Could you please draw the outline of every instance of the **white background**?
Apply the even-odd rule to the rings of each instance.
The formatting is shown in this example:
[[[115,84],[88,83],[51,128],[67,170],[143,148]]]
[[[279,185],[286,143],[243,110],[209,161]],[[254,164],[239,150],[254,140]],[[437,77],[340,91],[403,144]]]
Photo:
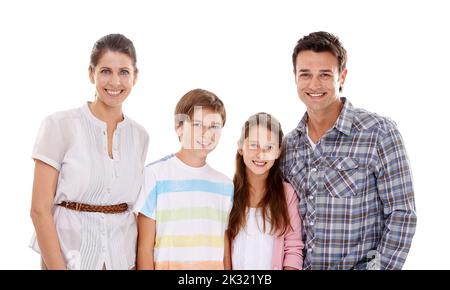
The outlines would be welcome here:
[[[396,121],[404,138],[413,170],[418,218],[417,231],[404,269],[450,269],[449,199],[449,142],[448,123],[450,49],[449,12],[444,1],[233,1],[22,1],[1,1],[0,8],[0,97],[1,103],[0,126],[1,141],[0,192],[0,269],[39,269],[39,256],[27,247],[33,230],[29,213],[34,163],[30,157],[33,144],[42,118],[54,112],[77,107],[93,98],[94,88],[87,79],[90,50],[97,39],[108,33],[123,33],[136,44],[140,73],[138,82],[124,106],[124,113],[142,124],[150,133],[150,144],[147,161],[151,161],[178,150],[178,142],[173,129],[173,110],[178,99],[189,90],[198,87],[213,91],[225,102],[228,118],[219,146],[210,156],[208,162],[232,178],[236,143],[242,124],[249,115],[262,111],[275,115],[281,122],[285,132],[292,130],[300,120],[305,110],[296,93],[291,61],[292,49],[299,38],[313,31],[326,30],[339,36],[348,52],[348,75],[344,93],[354,105],[390,117]]]

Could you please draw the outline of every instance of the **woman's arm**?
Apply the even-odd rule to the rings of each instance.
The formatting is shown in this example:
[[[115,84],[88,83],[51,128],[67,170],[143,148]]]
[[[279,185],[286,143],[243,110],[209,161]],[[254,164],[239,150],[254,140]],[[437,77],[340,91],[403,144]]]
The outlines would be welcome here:
[[[52,210],[59,172],[51,166],[39,160],[35,160],[35,168],[32,195],[32,202],[30,214],[35,228],[37,240],[41,251],[41,256],[48,270],[66,269],[66,264],[62,254],[57,233],[52,214]]]
[[[154,247],[156,231],[156,221],[141,214],[138,214],[138,234],[137,257],[137,270],[154,270]]]
[[[231,251],[231,246],[230,241],[228,235],[228,231],[225,231],[224,240],[224,270],[232,270]]]

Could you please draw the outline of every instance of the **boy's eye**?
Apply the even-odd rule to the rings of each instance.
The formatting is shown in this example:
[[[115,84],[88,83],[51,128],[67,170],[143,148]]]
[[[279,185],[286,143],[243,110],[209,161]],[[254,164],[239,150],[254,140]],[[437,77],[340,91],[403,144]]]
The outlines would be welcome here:
[[[218,124],[214,124],[210,127],[215,130],[219,130],[223,127],[222,126]]]

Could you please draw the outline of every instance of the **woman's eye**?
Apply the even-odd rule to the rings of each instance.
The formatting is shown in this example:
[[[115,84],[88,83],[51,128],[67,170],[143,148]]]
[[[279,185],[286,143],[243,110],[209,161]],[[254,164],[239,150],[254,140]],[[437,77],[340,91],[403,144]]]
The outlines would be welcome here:
[[[100,71],[100,73],[105,74],[109,74],[110,72],[110,70],[104,69]]]
[[[121,73],[123,75],[129,75],[129,71],[127,70],[122,70]]]

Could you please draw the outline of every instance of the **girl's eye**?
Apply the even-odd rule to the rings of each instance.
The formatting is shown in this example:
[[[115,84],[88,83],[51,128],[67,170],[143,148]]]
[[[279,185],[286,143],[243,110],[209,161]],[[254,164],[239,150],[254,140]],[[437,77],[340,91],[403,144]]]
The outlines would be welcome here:
[[[195,127],[200,127],[203,125],[199,122],[194,122],[193,125]]]
[[[257,144],[255,143],[250,143],[249,146],[249,148],[254,149],[258,148],[257,147]]]

